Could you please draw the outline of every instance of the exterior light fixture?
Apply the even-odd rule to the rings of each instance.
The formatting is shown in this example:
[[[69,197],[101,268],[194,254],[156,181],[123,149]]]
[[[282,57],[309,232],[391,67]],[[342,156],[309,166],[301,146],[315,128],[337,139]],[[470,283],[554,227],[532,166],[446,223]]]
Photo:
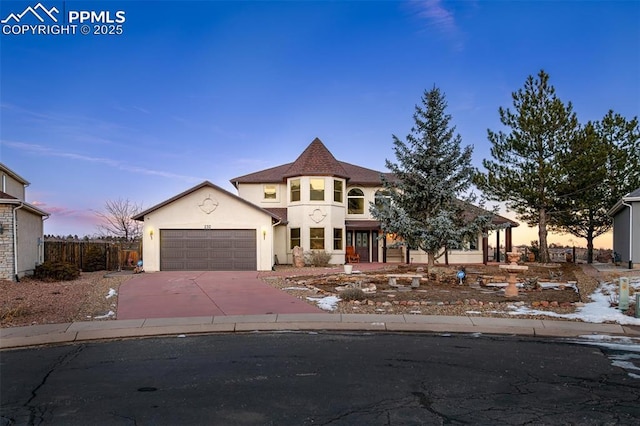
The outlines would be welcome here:
[[[150,238],[153,239],[154,232],[152,228],[149,232]]]

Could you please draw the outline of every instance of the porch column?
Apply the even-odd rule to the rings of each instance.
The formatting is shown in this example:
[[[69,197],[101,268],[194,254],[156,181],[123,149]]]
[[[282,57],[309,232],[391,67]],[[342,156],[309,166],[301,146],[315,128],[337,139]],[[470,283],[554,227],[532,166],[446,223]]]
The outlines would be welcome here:
[[[383,263],[387,263],[387,247],[386,238],[386,234],[384,234],[383,243]]]
[[[483,235],[482,242],[483,260],[483,264],[487,264],[489,259],[488,252],[488,237],[487,235]]]
[[[494,261],[499,262],[500,262],[500,231],[498,230],[496,230],[496,248],[494,254]]]
[[[509,227],[505,229],[505,251],[507,252],[511,252],[512,250],[512,229],[513,228]],[[505,263],[507,263],[508,262],[505,255]]]

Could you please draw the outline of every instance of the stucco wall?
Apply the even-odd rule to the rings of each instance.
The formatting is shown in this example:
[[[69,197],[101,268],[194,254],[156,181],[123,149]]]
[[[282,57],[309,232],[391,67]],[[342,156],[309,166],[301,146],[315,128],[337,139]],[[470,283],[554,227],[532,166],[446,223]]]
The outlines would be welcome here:
[[[630,259],[635,268],[640,266],[640,202],[635,201],[630,203],[632,205],[632,209],[624,205],[613,218],[613,250],[619,254],[623,265],[628,266]],[[632,214],[632,222],[629,221]]]
[[[4,172],[0,170],[0,190],[20,200],[25,201],[25,188],[24,184],[16,180]]]
[[[272,244],[274,231],[272,226],[271,216],[249,205],[226,193],[217,191],[213,188],[205,187],[197,190],[175,201],[152,212],[145,216],[143,236],[143,258],[145,271],[151,272],[160,270],[160,229],[204,229],[208,227],[212,229],[256,229],[258,249],[256,254],[258,270],[271,270],[273,263],[273,254]]]
[[[619,254],[623,263],[628,263],[630,254],[629,249],[630,233],[629,224],[629,216],[630,212],[628,207],[624,207],[613,218],[614,223],[613,226],[613,250]]]
[[[274,228],[274,256],[276,256],[279,264],[286,264],[291,263],[287,256],[287,244],[288,238],[287,229],[286,225],[279,225]],[[275,257],[274,258],[274,264],[275,262]]]
[[[36,266],[43,261],[43,221],[41,216],[32,213],[24,209],[20,209],[16,210],[17,224],[18,268],[17,273],[19,277],[32,274]]]
[[[281,208],[286,207],[288,198],[287,188],[286,184],[266,184],[267,185],[276,185],[276,199],[264,199],[264,184],[260,183],[261,184],[239,184],[237,191],[239,197],[244,199],[263,208]]]
[[[287,259],[287,263],[292,263],[292,253],[289,241],[290,229],[295,228],[300,228],[300,234],[301,246],[305,252],[311,249],[310,244],[310,228],[324,228],[324,240],[325,246],[324,250],[332,255],[331,264],[340,264],[344,263],[345,229],[345,210],[342,206],[329,203],[317,202],[306,202],[304,203],[297,203],[289,207],[288,212],[288,220],[286,241]],[[342,229],[343,238],[341,250],[334,250],[333,245],[333,228]]]

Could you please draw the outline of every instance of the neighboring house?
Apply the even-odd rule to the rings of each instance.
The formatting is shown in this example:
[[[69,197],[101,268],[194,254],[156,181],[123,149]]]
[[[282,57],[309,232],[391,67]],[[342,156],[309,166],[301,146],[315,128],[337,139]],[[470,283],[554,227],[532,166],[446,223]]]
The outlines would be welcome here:
[[[631,269],[640,264],[640,187],[624,196],[608,211],[608,215],[613,218],[613,250],[620,256],[620,260]]]
[[[50,215],[25,201],[25,189],[30,183],[0,162],[0,279],[11,280],[17,280],[24,275],[32,274],[36,266],[43,262],[43,221]]]
[[[370,215],[369,205],[385,196],[380,172],[337,160],[317,137],[294,162],[231,179],[239,195],[233,194],[209,182],[204,182],[135,216],[135,220],[144,221],[143,252],[144,266],[147,271],[172,270],[270,270],[274,263],[293,263],[292,253],[295,245],[305,250],[324,250],[331,254],[331,264],[344,264],[347,245],[355,248],[362,262],[400,262],[406,260],[406,254],[393,235],[383,233],[379,222]],[[486,237],[479,235],[476,239],[468,242],[466,250],[450,251],[447,257],[450,263],[482,263],[488,261],[488,245]],[[511,228],[519,224],[496,215],[494,222],[507,226],[507,244],[511,249]],[[425,252],[410,251],[410,261],[424,264],[427,260]],[[476,214],[482,210],[472,205],[469,214]],[[390,180],[394,175],[385,174]]]

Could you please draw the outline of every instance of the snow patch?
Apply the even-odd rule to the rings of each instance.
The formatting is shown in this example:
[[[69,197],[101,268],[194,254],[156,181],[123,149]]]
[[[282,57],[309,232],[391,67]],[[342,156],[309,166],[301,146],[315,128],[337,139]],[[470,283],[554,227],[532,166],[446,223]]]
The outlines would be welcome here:
[[[533,309],[523,306],[517,307],[509,304],[509,308],[514,310],[508,314],[515,315],[536,315],[581,320],[585,322],[594,323],[614,322],[623,325],[640,325],[640,318],[635,318],[624,314],[616,307],[610,306],[610,302],[613,295],[617,294],[618,284],[609,282],[602,282],[600,285],[590,297],[592,300],[581,307],[576,308],[576,312],[568,314],[561,314],[553,312]],[[630,286],[636,290],[640,290],[640,279],[635,278],[630,282]],[[632,297],[629,303],[633,303]]]
[[[315,301],[320,309],[328,311],[333,311],[337,309],[338,302],[342,300],[336,296],[325,296],[327,297],[319,298],[307,297],[307,300]]]

